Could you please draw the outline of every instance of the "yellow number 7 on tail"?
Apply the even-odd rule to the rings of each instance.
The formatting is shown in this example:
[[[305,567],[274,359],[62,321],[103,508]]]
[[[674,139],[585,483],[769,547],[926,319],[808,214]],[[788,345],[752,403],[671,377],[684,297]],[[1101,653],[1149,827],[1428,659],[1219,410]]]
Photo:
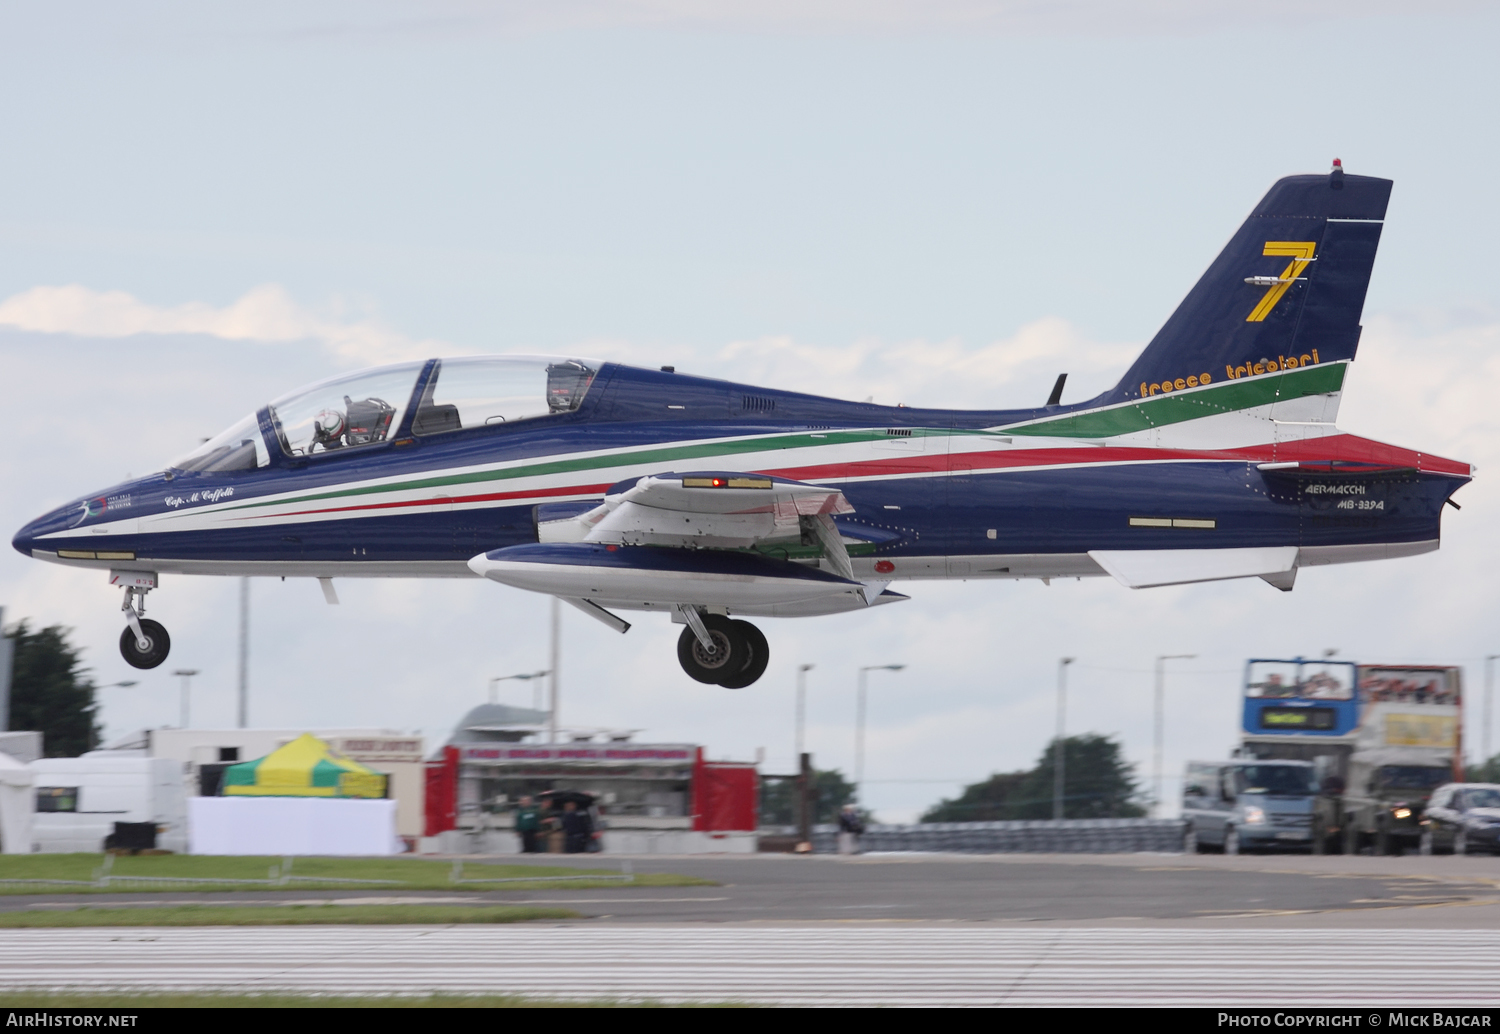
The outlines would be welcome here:
[[[1269,286],[1265,294],[1247,318],[1247,322],[1261,322],[1267,317],[1284,294],[1314,259],[1316,242],[1294,242],[1272,241],[1265,244],[1263,255],[1292,257],[1293,261],[1284,269],[1275,283]]]

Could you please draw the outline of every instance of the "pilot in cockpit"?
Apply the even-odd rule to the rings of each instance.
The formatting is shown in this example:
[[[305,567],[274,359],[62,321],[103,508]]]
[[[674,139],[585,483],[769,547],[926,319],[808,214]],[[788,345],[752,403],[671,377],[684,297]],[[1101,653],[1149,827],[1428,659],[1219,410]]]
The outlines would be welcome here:
[[[356,446],[384,441],[389,431],[396,409],[382,399],[373,397],[355,401],[345,394],[343,411],[331,408],[322,409],[315,418],[312,439],[307,448],[309,455],[320,447],[326,452],[346,446]]]

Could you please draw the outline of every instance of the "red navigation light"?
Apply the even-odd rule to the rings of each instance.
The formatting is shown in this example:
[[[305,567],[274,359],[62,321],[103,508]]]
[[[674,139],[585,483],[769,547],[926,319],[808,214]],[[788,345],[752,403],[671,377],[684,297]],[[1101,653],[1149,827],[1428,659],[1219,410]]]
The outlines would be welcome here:
[[[1335,170],[1342,170],[1342,164],[1340,158],[1334,158],[1332,162],[1332,168]]]
[[[718,478],[712,478],[712,485],[715,487],[723,487],[726,483],[724,479]]]
[[[875,571],[879,573],[886,574],[893,572],[895,568],[894,564],[887,560],[882,560],[877,562],[874,566]]]

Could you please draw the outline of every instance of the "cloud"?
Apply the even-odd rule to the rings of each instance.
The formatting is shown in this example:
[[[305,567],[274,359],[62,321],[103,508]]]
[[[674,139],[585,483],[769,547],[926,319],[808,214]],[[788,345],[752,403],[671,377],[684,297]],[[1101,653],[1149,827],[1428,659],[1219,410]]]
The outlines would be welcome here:
[[[1142,347],[1137,343],[1111,344],[1089,341],[1065,319],[1045,318],[1023,326],[1012,336],[974,347],[959,340],[910,339],[892,342],[871,338],[834,345],[776,336],[700,345],[643,344],[610,338],[579,342],[573,354],[653,367],[672,361],[683,372],[821,395],[927,407],[1000,408],[1041,402],[1058,372],[1070,372],[1070,402],[1107,388]],[[28,331],[100,339],[150,335],[203,335],[229,341],[279,343],[310,340],[321,342],[340,364],[374,364],[477,351],[440,340],[414,338],[375,321],[342,319],[337,300],[320,312],[301,305],[280,285],[268,284],[253,288],[224,308],[198,301],[157,307],[121,290],[97,290],[79,285],[35,287],[0,301],[0,325]]]
[[[1410,5],[1393,0],[1266,0],[1255,6],[1231,0],[813,0],[503,0],[431,0],[427,2],[361,5],[330,21],[321,11],[299,27],[285,26],[273,34],[288,39],[343,38],[399,41],[427,37],[472,37],[475,33],[522,34],[532,32],[625,28],[772,33],[782,35],[883,35],[921,33],[950,34],[1099,36],[1193,34],[1286,21],[1352,20],[1411,13]],[[1423,8],[1424,16],[1483,10],[1481,0],[1436,0]]]
[[[317,313],[298,304],[285,289],[272,283],[254,287],[228,306],[216,307],[200,301],[165,307],[148,304],[121,290],[99,291],[76,285],[38,286],[0,301],[0,325],[29,331],[97,338],[117,338],[141,335],[202,335],[236,341],[286,342],[312,340],[322,342],[335,357],[348,362],[379,363],[427,357],[437,352],[454,352],[453,347],[434,340],[415,340],[370,320],[349,321]]]
[[[579,344],[578,353],[645,366],[656,366],[667,356],[683,372],[826,396],[861,399],[872,396],[878,403],[951,408],[1006,408],[1042,403],[1055,375],[1066,370],[1071,374],[1066,398],[1073,402],[1111,386],[1142,346],[1138,343],[1108,344],[1089,341],[1072,325],[1063,319],[1047,318],[1023,326],[1010,337],[975,346],[955,339],[939,341],[916,339],[888,342],[873,337],[838,346],[774,336],[699,347],[640,345],[624,341],[596,340]]]

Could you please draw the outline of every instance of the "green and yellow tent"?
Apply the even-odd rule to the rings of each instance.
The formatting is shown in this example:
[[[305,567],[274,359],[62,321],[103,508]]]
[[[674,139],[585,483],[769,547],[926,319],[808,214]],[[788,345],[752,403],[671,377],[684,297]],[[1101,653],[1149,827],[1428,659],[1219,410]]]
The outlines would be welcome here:
[[[223,772],[221,794],[227,796],[280,796],[354,798],[381,798],[385,796],[387,776],[337,754],[323,741],[308,732],[264,757],[228,767]]]

